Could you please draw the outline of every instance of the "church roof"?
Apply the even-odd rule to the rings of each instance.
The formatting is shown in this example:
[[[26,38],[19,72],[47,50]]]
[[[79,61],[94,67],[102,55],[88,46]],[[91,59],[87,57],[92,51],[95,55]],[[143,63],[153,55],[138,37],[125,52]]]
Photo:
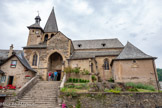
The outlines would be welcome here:
[[[58,29],[55,15],[54,10],[54,8],[53,8],[49,17],[45,26],[44,31],[45,32],[58,32]]]
[[[122,43],[116,38],[114,39],[103,39],[89,40],[77,40],[73,41],[74,48],[77,49],[100,49],[103,48],[101,49],[106,48],[123,48],[124,47]]]
[[[47,45],[45,44],[40,44],[36,45],[32,45],[23,47],[25,49],[43,49],[47,48]]]
[[[122,60],[127,59],[125,60],[130,59],[151,59],[156,58],[146,54],[139,49],[129,42],[128,41],[126,45],[120,54],[115,60]]]
[[[115,56],[119,55],[121,51],[75,51],[70,58],[71,59],[85,59],[98,57],[103,56]]]

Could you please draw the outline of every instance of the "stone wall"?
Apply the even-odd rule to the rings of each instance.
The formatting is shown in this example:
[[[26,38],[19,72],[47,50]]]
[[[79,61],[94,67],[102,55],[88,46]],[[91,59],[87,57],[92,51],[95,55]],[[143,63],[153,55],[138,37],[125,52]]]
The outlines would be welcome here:
[[[113,72],[112,70],[114,77],[113,75],[115,82],[132,82],[136,83],[141,82],[147,84],[153,85],[156,89],[157,87],[156,79],[157,73],[155,69],[154,71],[154,67],[153,60],[135,60],[135,62],[132,60],[124,60],[120,61],[114,61],[113,66]]]
[[[82,106],[78,108],[161,108],[162,106],[162,93],[121,93],[117,94],[111,93],[83,93],[85,94],[80,94],[74,95],[73,93],[73,97],[70,95],[61,94],[63,100],[64,99],[66,103],[69,107],[67,108],[72,108],[71,106],[73,105],[78,106],[78,105]]]

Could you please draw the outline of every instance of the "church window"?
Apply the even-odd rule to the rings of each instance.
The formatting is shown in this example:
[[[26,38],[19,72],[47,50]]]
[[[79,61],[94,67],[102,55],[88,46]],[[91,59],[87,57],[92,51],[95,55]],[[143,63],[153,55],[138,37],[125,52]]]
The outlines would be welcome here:
[[[78,47],[81,47],[82,45],[83,44],[78,44]]]
[[[37,61],[38,57],[36,53],[33,55],[33,59],[32,66],[37,66]]]
[[[17,61],[16,60],[12,60],[11,63],[10,67],[15,68],[17,64]]]
[[[48,39],[48,34],[46,34],[44,38],[44,41],[47,41]]]
[[[93,72],[93,63],[91,63],[91,72]]]
[[[51,34],[51,39],[54,35],[55,34]]]
[[[100,44],[104,47],[107,45],[104,43]]]
[[[133,63],[136,63],[136,60],[133,60]]]
[[[109,63],[108,59],[105,59],[104,62],[104,66],[103,64],[104,70],[109,70]]]

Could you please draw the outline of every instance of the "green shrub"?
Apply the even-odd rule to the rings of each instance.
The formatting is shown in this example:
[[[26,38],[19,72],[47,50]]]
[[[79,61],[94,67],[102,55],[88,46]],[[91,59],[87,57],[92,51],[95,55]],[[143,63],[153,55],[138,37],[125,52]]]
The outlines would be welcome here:
[[[88,70],[84,69],[82,71],[83,76],[84,75],[89,75],[90,73]]]
[[[82,79],[79,79],[79,82],[82,82]]]
[[[76,83],[78,83],[78,79],[76,79]]]
[[[61,87],[61,92],[66,92],[67,90],[66,86],[65,88],[64,86],[62,89]]]
[[[74,79],[73,77],[73,83],[77,82],[76,81],[75,77]]]
[[[114,82],[114,80],[115,79],[111,78],[107,81],[110,82]]]
[[[68,82],[72,82],[72,78],[70,78],[69,77]]]
[[[73,72],[77,74],[80,73],[80,67],[77,67],[73,69]]]
[[[147,85],[140,83],[135,84],[135,83],[130,82],[125,84],[127,87],[133,87],[137,89],[144,89],[148,90],[155,91],[155,88],[153,86],[149,85]]]
[[[72,71],[72,69],[69,65],[69,67],[65,67],[64,72],[69,73],[73,72]]]
[[[92,75],[91,79],[92,77],[92,81],[96,81],[96,79],[95,75]]]

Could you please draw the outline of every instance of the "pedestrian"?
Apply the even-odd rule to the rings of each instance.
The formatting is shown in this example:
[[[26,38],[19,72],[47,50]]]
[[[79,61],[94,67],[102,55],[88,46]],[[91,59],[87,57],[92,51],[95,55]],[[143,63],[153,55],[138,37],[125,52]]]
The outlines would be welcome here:
[[[54,73],[54,80],[57,81],[58,72],[56,70]]]
[[[52,80],[51,79],[51,72],[49,72],[48,75],[48,81]]]
[[[51,78],[53,82],[54,79],[54,75],[55,74],[51,73]]]
[[[67,108],[65,101],[65,99],[62,104],[62,108]]]

